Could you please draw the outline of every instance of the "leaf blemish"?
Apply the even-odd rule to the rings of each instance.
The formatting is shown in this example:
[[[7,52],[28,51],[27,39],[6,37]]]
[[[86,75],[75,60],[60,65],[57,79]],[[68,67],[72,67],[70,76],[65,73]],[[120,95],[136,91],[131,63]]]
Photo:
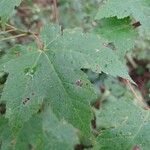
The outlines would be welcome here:
[[[103,43],[103,46],[106,47],[108,46],[108,43]]]
[[[80,87],[84,84],[83,83],[79,78],[79,80],[75,80],[77,81],[75,82],[77,86],[81,86]]]
[[[24,71],[25,75],[33,77],[33,75],[36,73],[38,66],[37,64],[36,66],[30,67],[25,68]]]
[[[24,99],[23,102],[24,106],[29,100],[30,102],[30,97],[29,99],[28,97]]]
[[[139,146],[135,145],[137,146],[134,146],[132,150],[141,150]]]

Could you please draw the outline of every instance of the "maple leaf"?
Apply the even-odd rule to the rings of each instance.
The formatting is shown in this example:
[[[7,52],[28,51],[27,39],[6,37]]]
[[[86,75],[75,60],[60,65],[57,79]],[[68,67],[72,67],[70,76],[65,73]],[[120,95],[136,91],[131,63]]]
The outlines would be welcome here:
[[[84,34],[79,30],[65,30],[62,35],[60,28],[58,26],[50,25],[46,25],[41,33],[41,39],[44,44],[44,49],[30,52],[4,63],[4,71],[9,73],[9,75],[5,85],[4,90],[2,94],[1,101],[6,101],[6,116],[13,127],[16,129],[20,128],[23,124],[31,118],[33,114],[37,113],[41,107],[42,103],[45,101],[49,101],[51,105],[52,112],[60,119],[64,118],[68,122],[77,128],[85,135],[89,136],[91,133],[90,129],[91,127],[90,123],[93,116],[90,105],[91,101],[97,98],[96,92],[87,77],[85,73],[80,70],[83,68],[87,68],[99,73],[102,71],[108,74],[115,76],[120,76],[125,78],[130,79],[127,71],[125,66],[120,62],[118,58],[112,50],[104,46],[99,37],[98,37],[93,34]]]

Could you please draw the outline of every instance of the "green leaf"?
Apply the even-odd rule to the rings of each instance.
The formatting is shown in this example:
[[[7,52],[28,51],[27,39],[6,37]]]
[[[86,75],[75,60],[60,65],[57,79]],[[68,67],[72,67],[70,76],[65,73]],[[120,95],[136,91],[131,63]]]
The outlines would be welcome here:
[[[138,105],[134,100],[133,102],[133,95],[132,97],[127,94],[131,92],[124,92],[126,93],[122,93],[120,97],[116,97],[111,94],[110,95],[105,102],[101,106],[100,110],[97,110],[96,113],[97,127],[100,131],[100,133],[98,137],[97,138],[98,145],[98,149],[107,150],[111,149],[112,150],[128,150],[133,149],[137,147],[140,149],[145,150],[149,150],[150,144],[149,140],[150,138],[149,132],[150,128],[150,115],[149,110],[145,110]]]
[[[29,53],[34,51],[37,50],[37,46],[33,43],[31,43],[27,45],[23,45],[17,44],[13,47],[5,51],[5,53],[0,59],[0,68],[3,68],[3,64],[13,59],[15,59]]]
[[[22,0],[0,0],[0,15],[2,23],[5,23],[13,13],[14,9],[15,6],[19,6]]]
[[[44,149],[47,150],[53,149],[62,150],[73,150],[76,144],[79,144],[79,141],[77,135],[77,130],[70,125],[64,120],[62,120],[59,122],[55,115],[52,112],[50,108],[47,108],[43,115],[43,122],[44,140]]]
[[[10,147],[12,139],[12,138],[10,129],[8,125],[8,121],[3,117],[0,116],[0,149],[3,150],[9,150],[11,146]]]
[[[1,133],[0,134],[1,150],[5,150],[9,149],[14,150],[18,150],[23,149],[21,150],[26,150],[30,148],[40,150],[48,150],[52,149],[63,150],[73,150],[76,144],[80,143],[79,142],[76,131],[76,129],[63,120],[61,121],[58,120],[54,114],[51,111],[49,106],[41,115],[37,115],[32,117],[28,122],[26,122],[20,131],[16,136],[14,136],[9,128],[8,124],[6,120],[2,120],[4,121],[2,123],[0,119],[0,129]]]
[[[107,18],[116,16],[119,18],[117,19],[123,18],[128,16],[132,16],[136,21],[140,21],[140,22],[142,26],[141,26],[144,30],[149,32],[150,30],[150,14],[149,16],[150,8],[150,1],[148,0],[128,0],[124,1],[116,0],[107,0],[99,9],[98,14],[97,12],[96,19],[98,19]]]
[[[109,43],[113,43],[114,44],[116,49],[116,53],[120,56],[121,60],[123,59],[127,51],[129,51],[134,47],[136,36],[137,38],[137,32],[133,27],[131,24],[131,22],[130,18],[120,19],[115,18],[117,17],[112,17],[114,18],[102,19],[97,27],[96,26],[95,32],[99,34],[102,37],[108,40]]]
[[[101,40],[97,37],[91,34],[84,34],[76,30],[68,30],[64,31],[63,35],[57,27],[48,25],[46,25],[41,34],[41,38],[44,44],[44,49],[31,52],[18,58],[12,60],[4,64],[5,72],[9,72],[9,75],[4,88],[4,92],[2,94],[1,101],[6,101],[6,116],[15,130],[22,126],[23,123],[30,119],[32,115],[38,112],[41,107],[42,103],[46,100],[50,102],[52,108],[52,112],[60,119],[64,118],[67,121],[77,128],[85,135],[89,136],[91,133],[91,120],[93,116],[90,105],[91,101],[97,98],[96,92],[94,91],[93,87],[85,74],[80,69],[85,68],[91,69],[97,72],[103,71],[112,75],[116,76],[120,76],[125,78],[129,78],[126,68],[118,59],[118,58],[113,51],[103,46]]]
[[[72,69],[68,70],[67,66],[62,67],[58,69],[51,61],[50,55],[45,52],[35,52],[29,55],[21,57],[17,60],[11,61],[11,66],[9,63],[7,67],[9,74],[8,79],[2,95],[2,100],[6,100],[7,106],[6,117],[8,117],[12,125],[19,125],[23,122],[28,120],[31,116],[39,110],[44,98],[52,102],[51,103],[57,116],[61,118],[65,117],[66,119],[71,121],[75,125],[83,129],[85,133],[89,133],[90,127],[89,129],[89,124],[92,117],[89,104],[89,100],[93,99],[95,97],[93,91],[90,86],[90,85],[85,76],[80,70],[75,71]],[[76,84],[78,80],[82,82],[83,86],[81,87]],[[82,113],[82,108],[84,108],[84,113]],[[59,61],[62,59],[60,57]]]
[[[56,50],[61,52],[59,53],[67,53],[72,58],[79,61],[74,62],[79,65],[79,67],[91,69],[93,71],[99,73],[102,71],[107,74],[109,74],[115,77],[118,76],[131,80],[127,72],[127,68],[119,61],[119,59],[115,53],[110,49],[105,46],[106,42],[107,41],[101,40],[99,36],[95,36],[94,34],[87,34],[89,33],[83,34],[80,29],[69,30],[65,30],[63,31],[63,35],[62,37],[58,28],[55,29],[56,35],[54,36],[54,27],[47,25],[43,30],[41,37],[45,43],[44,42],[45,48],[46,49],[58,49]],[[51,37],[52,36],[53,36],[52,41],[51,39],[49,43],[48,42]],[[48,34],[51,29],[52,34]],[[78,58],[80,57],[81,59]]]
[[[63,150],[69,150],[74,149],[75,145],[79,143],[76,131],[71,125],[67,124],[67,122],[63,121],[59,121],[51,111],[50,108],[47,108],[45,112],[39,117],[40,116],[35,116],[28,121],[24,126],[17,138],[17,141],[15,145],[14,144],[14,149],[17,150],[23,149],[24,150],[28,149],[29,145],[30,144],[32,148],[39,150],[48,150],[52,149]],[[30,135],[32,136],[27,136]]]

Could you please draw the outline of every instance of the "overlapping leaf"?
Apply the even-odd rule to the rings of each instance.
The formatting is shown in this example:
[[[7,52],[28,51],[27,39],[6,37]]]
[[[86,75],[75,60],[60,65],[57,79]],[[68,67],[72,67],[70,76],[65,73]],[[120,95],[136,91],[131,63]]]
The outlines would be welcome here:
[[[107,149],[116,150],[125,150],[136,149],[134,148],[145,150],[149,150],[150,144],[150,136],[148,131],[150,130],[150,114],[149,110],[145,110],[136,104],[133,100],[133,96],[127,92],[124,88],[121,92],[120,98],[116,98],[119,97],[111,94],[108,98],[106,102],[102,104],[102,107],[97,111],[96,112],[97,127],[100,131],[100,133],[98,137],[97,136],[98,148],[100,150],[109,150]],[[122,86],[115,85],[119,87],[117,89]],[[119,89],[115,91],[119,92]]]
[[[131,22],[129,18],[122,19],[118,19],[115,17],[107,19],[102,19],[97,27],[96,26],[95,32],[99,34],[101,36],[108,40],[109,42],[114,44],[116,52],[120,57],[122,61],[124,56],[125,56],[126,52],[131,50],[134,46],[136,37],[137,37],[137,33],[136,31],[131,24]]]
[[[12,47],[6,51],[5,52],[5,53],[2,57],[1,55],[0,64],[0,68],[3,67],[3,64],[13,59],[20,57],[24,55],[32,52],[36,50],[37,50],[37,45],[36,47],[35,43],[31,43],[27,45],[23,45],[17,44],[13,47]]]
[[[19,6],[22,0],[0,0],[0,16],[2,23],[6,22],[8,19],[12,14],[14,10],[15,5],[16,6]]]
[[[10,128],[9,128],[7,119],[4,118],[4,116],[0,116],[0,149],[5,150],[9,150],[11,148],[11,144],[14,142],[12,137]]]
[[[62,120],[63,121],[59,121],[51,111],[49,107],[42,115],[36,115],[30,119],[27,123],[25,123],[23,127],[18,134],[14,137],[8,125],[7,121],[3,118],[0,119],[0,134],[1,150],[5,150],[9,149],[13,150],[21,150],[19,149],[25,150],[29,149],[44,150],[54,149],[61,150],[73,150],[75,146],[75,145],[79,143],[76,129]]]
[[[96,19],[99,19],[112,17],[117,16],[119,18],[123,18],[128,16],[132,16],[135,20],[140,22],[141,23],[141,27],[147,32],[148,31],[149,33],[150,29],[150,14],[149,16],[150,8],[150,1],[148,0],[128,0],[124,1],[116,0],[106,0],[105,2],[100,8],[97,14]]]

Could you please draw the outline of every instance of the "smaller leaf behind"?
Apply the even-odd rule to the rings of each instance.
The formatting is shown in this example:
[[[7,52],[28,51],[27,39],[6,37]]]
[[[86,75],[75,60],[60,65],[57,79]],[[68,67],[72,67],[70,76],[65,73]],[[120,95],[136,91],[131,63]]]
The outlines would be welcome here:
[[[150,128],[149,123],[150,125],[150,115],[149,110],[145,110],[136,104],[133,100],[134,98],[129,91],[120,85],[118,84],[113,84],[112,88],[116,88],[111,92],[110,90],[110,94],[107,99],[104,103],[102,103],[100,110],[96,110],[96,113],[97,127],[100,132],[99,136],[97,138],[98,145],[97,146],[99,150],[109,150],[107,149],[116,150],[127,150],[132,149],[135,147],[139,147],[139,149],[144,150],[149,150],[150,143],[149,136],[150,138],[149,132],[148,132]],[[120,86],[121,91],[117,90]],[[109,86],[112,85],[111,83]]]
[[[77,132],[75,128],[66,122],[62,120],[63,121],[59,121],[53,113],[51,112],[50,107],[47,107],[44,112],[40,115],[34,115],[30,120],[26,122],[18,134],[14,136],[9,127],[7,120],[3,118],[3,122],[1,117],[0,122],[0,129],[1,133],[0,134],[1,150],[21,150],[19,149],[26,150],[28,149],[45,150],[55,149],[60,150],[73,150],[76,144],[80,143],[79,142],[76,132]]]
[[[135,20],[140,22],[141,24],[142,25],[138,28],[147,35],[149,35],[150,33],[150,14],[149,16],[150,8],[150,1],[148,0],[128,0],[124,1],[116,0],[108,0],[103,3],[103,4],[99,9],[99,10],[95,18],[95,19],[99,20],[104,18],[108,18],[117,16],[118,19],[124,18],[130,16],[134,18]]]
[[[138,36],[137,33],[136,28],[135,30],[131,24],[131,22],[130,18],[120,19],[118,19],[115,17],[112,18],[109,18],[100,20],[98,25],[95,29],[95,32],[99,34],[101,36],[109,41],[109,43],[110,43],[114,44],[115,48],[115,51],[120,58],[121,61],[124,60],[124,59],[126,52],[132,50],[133,46],[134,48],[135,40],[137,37]]]

